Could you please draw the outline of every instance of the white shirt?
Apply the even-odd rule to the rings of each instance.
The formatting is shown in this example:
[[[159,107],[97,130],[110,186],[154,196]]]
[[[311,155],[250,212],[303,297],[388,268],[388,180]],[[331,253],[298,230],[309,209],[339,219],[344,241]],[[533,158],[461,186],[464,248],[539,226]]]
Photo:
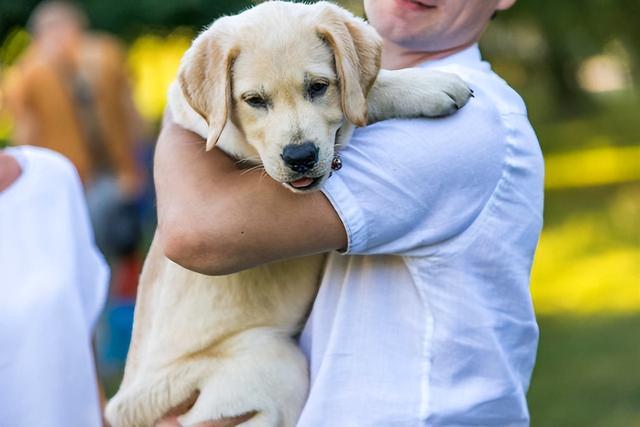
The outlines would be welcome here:
[[[106,298],[108,269],[102,257],[95,247],[79,178],[71,163],[57,153],[36,147],[7,148],[20,163],[23,174],[9,187],[0,193],[0,309],[0,426],[23,427],[84,427],[101,426],[99,399],[91,344],[93,328]]]
[[[330,178],[323,189],[343,221],[349,240],[347,256],[331,253],[315,304],[301,337],[301,346],[310,360],[311,392],[298,425],[302,427],[335,426],[528,426],[529,418],[525,396],[535,359],[538,335],[529,289],[530,267],[542,224],[543,184],[543,162],[537,139],[531,127],[521,98],[481,60],[477,45],[444,59],[425,63],[423,67],[458,73],[473,89],[476,95],[458,114],[438,119],[390,120],[357,130],[342,154],[344,167]]]

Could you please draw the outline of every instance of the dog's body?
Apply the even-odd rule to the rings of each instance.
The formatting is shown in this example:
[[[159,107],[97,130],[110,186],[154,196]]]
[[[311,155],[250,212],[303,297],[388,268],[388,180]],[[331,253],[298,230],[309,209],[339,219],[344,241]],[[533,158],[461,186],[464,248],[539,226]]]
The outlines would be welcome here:
[[[217,21],[197,38],[183,61],[178,81],[170,89],[169,104],[175,122],[207,139],[207,149],[216,145],[235,158],[262,162],[268,174],[295,192],[316,190],[329,175],[335,147],[346,144],[355,124],[362,125],[393,117],[442,116],[457,110],[468,100],[468,89],[456,76],[423,70],[379,71],[380,37],[362,21],[330,3],[310,5],[266,2],[236,17],[227,17]],[[295,426],[307,394],[307,363],[291,338],[298,332],[317,289],[325,256],[313,256],[265,265],[226,276],[205,276],[185,269],[165,258],[154,240],[141,277],[132,342],[122,387],[107,407],[107,418],[113,427],[149,426],[172,408],[200,393],[193,407],[180,419],[184,424],[257,412],[244,426]],[[298,152],[301,146],[314,148],[301,159]]]

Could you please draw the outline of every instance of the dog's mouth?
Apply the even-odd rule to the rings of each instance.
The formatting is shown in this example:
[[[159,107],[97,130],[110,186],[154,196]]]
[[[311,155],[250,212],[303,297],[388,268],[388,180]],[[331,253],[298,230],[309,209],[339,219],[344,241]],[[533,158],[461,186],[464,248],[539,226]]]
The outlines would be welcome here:
[[[316,188],[321,181],[323,177],[303,177],[289,182],[283,183],[287,186],[294,191],[298,192],[309,191]]]

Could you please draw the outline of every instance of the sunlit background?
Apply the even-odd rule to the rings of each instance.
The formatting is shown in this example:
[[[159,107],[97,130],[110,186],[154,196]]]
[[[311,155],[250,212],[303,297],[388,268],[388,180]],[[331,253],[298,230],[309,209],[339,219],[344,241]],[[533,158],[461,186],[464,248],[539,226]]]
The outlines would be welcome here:
[[[545,225],[532,274],[532,292],[541,327],[541,341],[537,364],[529,396],[533,426],[622,427],[640,426],[640,106],[638,95],[640,68],[640,2],[633,0],[588,0],[577,2],[542,0],[520,0],[512,10],[497,15],[480,47],[494,68],[524,97],[546,159]],[[164,109],[166,88],[174,77],[180,57],[200,28],[222,13],[236,13],[251,2],[198,0],[171,2],[160,0],[88,0],[80,3],[87,9],[93,28],[114,33],[125,42],[135,101],[144,118],[156,129]],[[0,0],[0,78],[30,42],[24,25],[37,0]],[[0,145],[11,144],[11,121],[6,114],[0,116]],[[342,1],[344,5],[359,14],[363,12],[359,1]]]

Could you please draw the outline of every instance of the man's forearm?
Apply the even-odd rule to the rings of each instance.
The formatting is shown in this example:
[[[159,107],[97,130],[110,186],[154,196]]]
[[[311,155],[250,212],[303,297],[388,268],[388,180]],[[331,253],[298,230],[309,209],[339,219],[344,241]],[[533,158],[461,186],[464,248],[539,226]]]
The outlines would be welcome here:
[[[170,119],[165,121],[156,149],[155,178],[158,201],[158,224],[160,241],[166,256],[187,268],[206,274],[227,274],[268,262],[346,247],[347,239],[343,225],[323,193],[295,194],[259,171],[249,172],[238,170],[234,161],[217,149],[205,152],[203,142],[198,136],[175,125]]]

